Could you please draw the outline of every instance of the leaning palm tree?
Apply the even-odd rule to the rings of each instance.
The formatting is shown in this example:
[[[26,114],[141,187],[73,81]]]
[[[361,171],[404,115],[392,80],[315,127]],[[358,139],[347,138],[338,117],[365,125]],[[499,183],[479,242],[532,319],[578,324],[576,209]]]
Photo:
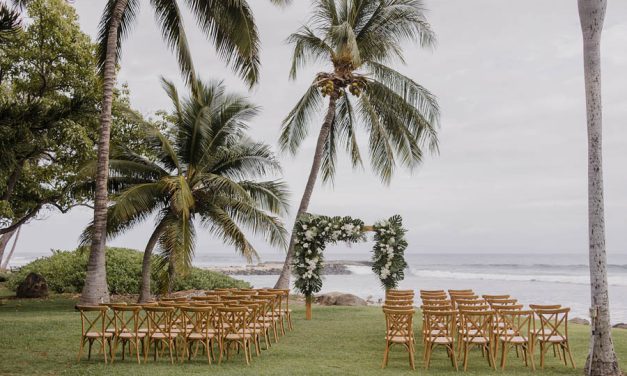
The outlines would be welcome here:
[[[81,297],[82,303],[95,303],[109,299],[106,281],[105,256],[107,204],[107,189],[112,100],[116,77],[116,65],[119,61],[122,41],[127,37],[138,13],[140,5],[140,0],[108,0],[100,23],[99,38],[99,63],[103,78],[103,89],[97,159],[98,168],[94,201],[94,231],[87,268],[85,285]],[[232,1],[197,0],[184,0],[209,40],[215,45],[219,55],[229,63],[240,76],[251,86],[257,82],[259,67],[259,39],[252,12],[246,0]],[[189,49],[179,6],[180,1],[172,0],[150,0],[151,4],[165,40],[169,48],[175,51],[179,65],[187,83],[192,85],[196,82],[192,60]],[[286,4],[290,0],[271,0],[276,4]]]
[[[153,250],[157,245],[161,252],[159,267],[163,273],[159,273],[165,280],[164,286],[170,286],[174,272],[183,272],[190,265],[195,246],[195,229],[198,224],[234,247],[250,261],[257,253],[242,229],[263,235],[273,245],[286,247],[286,232],[277,215],[287,211],[287,197],[285,185],[280,181],[258,181],[264,177],[281,169],[268,145],[251,141],[246,135],[247,124],[259,109],[241,96],[227,93],[222,83],[196,81],[195,91],[189,98],[181,100],[173,84],[164,80],[163,85],[173,104],[172,127],[163,133],[154,129],[150,130],[146,142],[153,158],[138,154],[120,145],[114,145],[109,166],[110,177],[108,186],[113,202],[107,213],[107,236],[114,237],[128,230],[151,216],[156,216],[156,224],[146,246],[143,261],[140,302],[148,301],[151,295],[150,277]],[[82,242],[88,244],[94,231],[92,223],[83,234]],[[96,166],[92,165],[88,170],[92,177]]]
[[[437,151],[437,136],[436,131],[439,114],[437,102],[432,94],[414,81],[386,65],[391,60],[403,60],[402,43],[408,41],[419,42],[422,47],[434,46],[435,36],[424,16],[422,4],[419,0],[315,0],[313,14],[309,23],[288,38],[294,49],[290,77],[295,79],[298,71],[304,64],[316,61],[328,63],[330,70],[318,73],[306,92],[283,122],[280,143],[282,150],[296,153],[307,134],[311,122],[323,103],[323,97],[329,97],[325,118],[319,131],[311,169],[297,213],[297,218],[306,211],[320,170],[324,182],[332,181],[335,173],[337,147],[344,147],[350,155],[353,167],[361,166],[362,160],[356,137],[358,124],[368,133],[371,166],[385,183],[389,183],[397,165],[412,168],[421,163],[425,144],[432,151]],[[294,242],[293,234],[284,265],[276,286],[282,288],[289,286],[289,281]]]
[[[611,332],[605,239],[603,175],[602,164],[602,118],[600,43],[606,7],[606,0],[579,0],[578,5],[581,27],[583,35],[583,49],[588,136],[588,200],[589,222],[589,262],[591,281],[591,328],[590,349],[585,368],[585,374],[597,376],[617,376],[621,374],[613,344]]]

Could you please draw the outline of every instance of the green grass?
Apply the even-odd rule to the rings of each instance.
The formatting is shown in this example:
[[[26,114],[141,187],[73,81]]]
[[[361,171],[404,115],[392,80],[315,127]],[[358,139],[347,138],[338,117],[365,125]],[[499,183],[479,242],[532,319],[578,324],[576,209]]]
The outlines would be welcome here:
[[[383,375],[411,374],[456,375],[441,349],[434,354],[431,369],[426,373],[422,368],[422,347],[419,340],[417,351],[417,372],[408,369],[407,354],[398,347],[391,355],[389,365],[384,371],[380,368],[384,345],[384,317],[379,307],[324,307],[314,306],[314,320],[304,321],[303,306],[294,307],[295,330],[290,332],[268,351],[263,350],[261,358],[254,357],[252,366],[246,367],[242,354],[219,366],[215,364],[207,365],[202,356],[191,362],[172,365],[164,359],[155,363],[149,358],[149,363],[140,365],[128,360],[105,366],[100,355],[94,356],[91,361],[83,360],[78,364],[76,358],[79,342],[80,323],[78,314],[72,309],[75,302],[66,297],[55,297],[45,300],[7,300],[5,304],[0,306],[0,375],[100,375],[173,375],[218,373],[222,375]],[[587,348],[588,327],[571,325],[571,339],[575,360],[579,369],[573,370],[564,366],[551,356],[544,371],[536,371],[537,375],[566,375],[581,374]],[[478,351],[473,351],[467,375],[532,375],[531,370],[523,366],[513,353],[508,360],[508,366],[505,372],[490,370]],[[627,356],[627,331],[616,330],[614,336],[617,352],[625,369]]]

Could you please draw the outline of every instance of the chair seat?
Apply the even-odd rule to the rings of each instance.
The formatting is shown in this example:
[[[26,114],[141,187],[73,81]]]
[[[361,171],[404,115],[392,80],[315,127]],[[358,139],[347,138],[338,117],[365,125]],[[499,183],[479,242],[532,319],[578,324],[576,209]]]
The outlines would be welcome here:
[[[140,332],[136,333],[128,332],[123,332],[118,334],[118,337],[122,339],[140,338],[144,338],[147,334],[148,333]]]
[[[442,337],[436,336],[434,337],[429,337],[427,338],[427,342],[438,344],[452,344],[453,342],[452,338]]]
[[[566,338],[560,335],[548,336],[544,335],[540,335],[538,338],[539,341],[544,342],[557,343],[566,342]]]
[[[515,344],[526,343],[528,342],[528,339],[522,336],[507,337],[501,336],[499,339],[504,342],[515,343]]]
[[[99,338],[103,337],[103,334],[100,332],[87,332],[84,336],[84,337],[89,338]],[[109,338],[113,337],[114,333],[110,332],[105,332],[104,335],[105,338]]]
[[[175,338],[178,336],[178,333],[176,333],[172,332],[169,336],[167,333],[156,333],[150,334],[150,338],[156,339],[160,339]]]
[[[410,337],[406,336],[387,336],[386,339],[387,341],[395,343],[408,343],[412,341],[412,340]]]
[[[482,337],[473,337],[471,338],[464,338],[463,341],[469,343],[480,344],[484,344],[489,342],[489,339]]]
[[[211,339],[215,337],[215,334],[213,333],[202,333],[194,332],[192,333],[188,333],[186,336],[187,339],[198,340]]]
[[[244,338],[248,339],[252,338],[252,334],[249,332],[245,332],[247,333],[233,333],[227,334],[224,338],[228,340],[235,340],[244,339]]]

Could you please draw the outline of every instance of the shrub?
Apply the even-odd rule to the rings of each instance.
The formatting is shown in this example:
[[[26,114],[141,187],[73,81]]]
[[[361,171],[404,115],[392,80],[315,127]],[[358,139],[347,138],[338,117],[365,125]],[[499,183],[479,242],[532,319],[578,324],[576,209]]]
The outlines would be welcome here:
[[[29,272],[34,272],[40,274],[46,279],[49,290],[58,293],[76,293],[82,290],[85,278],[88,253],[80,249],[73,251],[54,251],[51,256],[40,258],[22,267],[17,271],[10,274],[7,283],[7,287],[15,291],[17,287],[24,279]],[[110,294],[135,294],[139,293],[143,253],[131,249],[119,248],[107,248],[106,256],[107,278]],[[176,279],[174,286],[175,291],[191,289],[207,289],[233,287],[249,287],[247,283],[230,277],[220,273],[208,271],[193,267],[186,275]],[[152,287],[157,286],[153,279]]]

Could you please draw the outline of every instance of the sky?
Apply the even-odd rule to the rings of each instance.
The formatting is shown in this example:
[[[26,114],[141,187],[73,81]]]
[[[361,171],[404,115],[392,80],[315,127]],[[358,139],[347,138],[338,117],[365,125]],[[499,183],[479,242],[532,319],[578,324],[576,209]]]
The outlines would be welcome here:
[[[398,213],[403,216],[409,244],[408,253],[520,253],[531,254],[560,253],[584,254],[587,250],[587,151],[581,34],[576,1],[426,0],[427,17],[438,37],[438,47],[430,51],[408,43],[403,47],[407,64],[392,65],[436,94],[441,107],[440,154],[427,157],[422,166],[412,172],[398,169],[390,186],[383,185],[368,167],[354,171],[346,158],[341,158],[334,186],[316,185],[309,212],[331,215],[350,215],[371,223]],[[250,0],[261,36],[261,81],[251,92],[224,64],[186,11],[186,28],[197,70],[204,79],[223,79],[230,90],[248,95],[263,111],[251,124],[250,135],[276,148],[281,122],[317,72],[329,68],[323,64],[305,68],[295,82],[288,79],[292,48],[284,40],[309,18],[310,1],[296,0],[286,9],[270,6],[267,0]],[[608,4],[602,42],[604,125],[604,163],[608,254],[627,254],[627,126],[627,1]],[[148,1],[143,0],[139,19],[124,47],[118,82],[129,84],[132,105],[147,116],[161,109],[170,109],[169,101],[159,84],[160,75],[173,80],[182,88],[175,59],[163,43]],[[92,215],[90,209],[77,209],[66,215],[50,213],[24,227],[16,254],[46,254],[51,249],[70,249],[76,247],[78,236]],[[291,190],[292,216],[301,197],[313,154],[316,130],[321,122],[313,121],[310,136],[296,156],[282,155],[283,175]],[[95,38],[104,0],[77,0],[72,3],[77,10],[82,30]],[[142,250],[149,237],[152,220],[109,243]],[[208,255],[231,250],[200,230],[196,254]],[[264,261],[282,259],[284,251],[266,246],[260,238],[254,242]],[[286,225],[291,228],[293,217],[286,217]]]

